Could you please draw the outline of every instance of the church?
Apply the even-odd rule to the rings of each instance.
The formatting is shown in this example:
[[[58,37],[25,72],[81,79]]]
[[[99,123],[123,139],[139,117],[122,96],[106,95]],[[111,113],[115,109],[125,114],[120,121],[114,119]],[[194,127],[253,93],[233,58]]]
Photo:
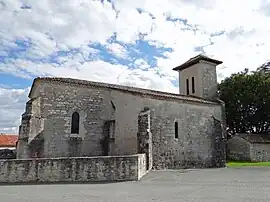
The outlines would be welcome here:
[[[199,55],[172,69],[179,73],[179,93],[175,94],[140,88],[67,78],[55,78],[47,77],[34,79],[29,95],[29,100],[26,104],[26,109],[22,115],[17,148],[17,159],[40,158],[76,157],[103,156],[112,156],[131,155],[147,151],[151,155],[150,166],[155,169],[225,167],[225,104],[217,98],[217,81],[216,66],[223,62],[201,55]],[[146,142],[142,142],[141,136],[145,138]]]

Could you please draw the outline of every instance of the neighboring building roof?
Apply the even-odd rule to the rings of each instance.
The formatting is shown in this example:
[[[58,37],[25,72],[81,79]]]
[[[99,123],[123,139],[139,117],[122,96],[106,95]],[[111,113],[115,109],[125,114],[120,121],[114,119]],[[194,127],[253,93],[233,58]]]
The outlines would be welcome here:
[[[173,69],[173,70],[180,71],[185,69],[191,66],[200,62],[201,60],[204,61],[210,62],[215,64],[218,65],[223,63],[222,61],[216,60],[200,54],[201,55],[198,55],[194,57],[189,59],[189,60],[182,64],[174,68]]]
[[[69,78],[53,77],[38,77],[34,79],[29,95],[29,98],[32,98],[32,95],[37,85],[37,83],[43,82],[48,83],[60,84],[69,85],[76,85],[80,87],[92,87],[90,86],[105,88],[113,89],[131,93],[134,94],[147,95],[164,98],[170,99],[174,99],[200,103],[211,104],[223,104],[223,101],[222,101],[218,99],[213,100],[201,98],[199,97],[188,95],[175,94],[166,92],[159,91],[147,89],[133,87],[120,85],[106,83],[98,82],[83,80]]]
[[[236,134],[236,136],[238,136],[252,143],[270,143],[270,134],[244,134],[240,133],[242,134]]]
[[[0,134],[0,147],[15,147],[16,145],[17,140],[18,142],[18,135],[8,134]]]

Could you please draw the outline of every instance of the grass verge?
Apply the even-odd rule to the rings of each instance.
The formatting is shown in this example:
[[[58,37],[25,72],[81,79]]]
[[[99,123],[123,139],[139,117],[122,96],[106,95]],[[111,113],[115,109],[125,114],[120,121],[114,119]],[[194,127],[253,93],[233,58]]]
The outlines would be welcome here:
[[[230,161],[226,163],[227,167],[237,167],[252,166],[270,166],[270,162],[252,162],[236,161]]]

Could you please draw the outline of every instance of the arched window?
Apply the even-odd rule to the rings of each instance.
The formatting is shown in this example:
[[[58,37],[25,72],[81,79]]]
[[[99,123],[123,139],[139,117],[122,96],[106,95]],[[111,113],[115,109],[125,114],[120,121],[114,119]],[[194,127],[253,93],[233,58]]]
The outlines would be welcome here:
[[[79,122],[80,122],[79,118],[79,114],[78,112],[74,112],[72,115],[71,130],[71,134],[79,134]]]
[[[175,125],[175,137],[177,140],[179,136],[178,131],[178,122],[176,120]]]

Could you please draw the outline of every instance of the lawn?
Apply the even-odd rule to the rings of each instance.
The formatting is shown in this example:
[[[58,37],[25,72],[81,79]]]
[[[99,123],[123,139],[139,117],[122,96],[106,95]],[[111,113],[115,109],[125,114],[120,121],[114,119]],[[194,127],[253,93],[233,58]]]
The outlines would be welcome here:
[[[252,166],[270,166],[270,162],[252,162],[236,161],[230,161],[226,163],[227,167],[237,167]]]

